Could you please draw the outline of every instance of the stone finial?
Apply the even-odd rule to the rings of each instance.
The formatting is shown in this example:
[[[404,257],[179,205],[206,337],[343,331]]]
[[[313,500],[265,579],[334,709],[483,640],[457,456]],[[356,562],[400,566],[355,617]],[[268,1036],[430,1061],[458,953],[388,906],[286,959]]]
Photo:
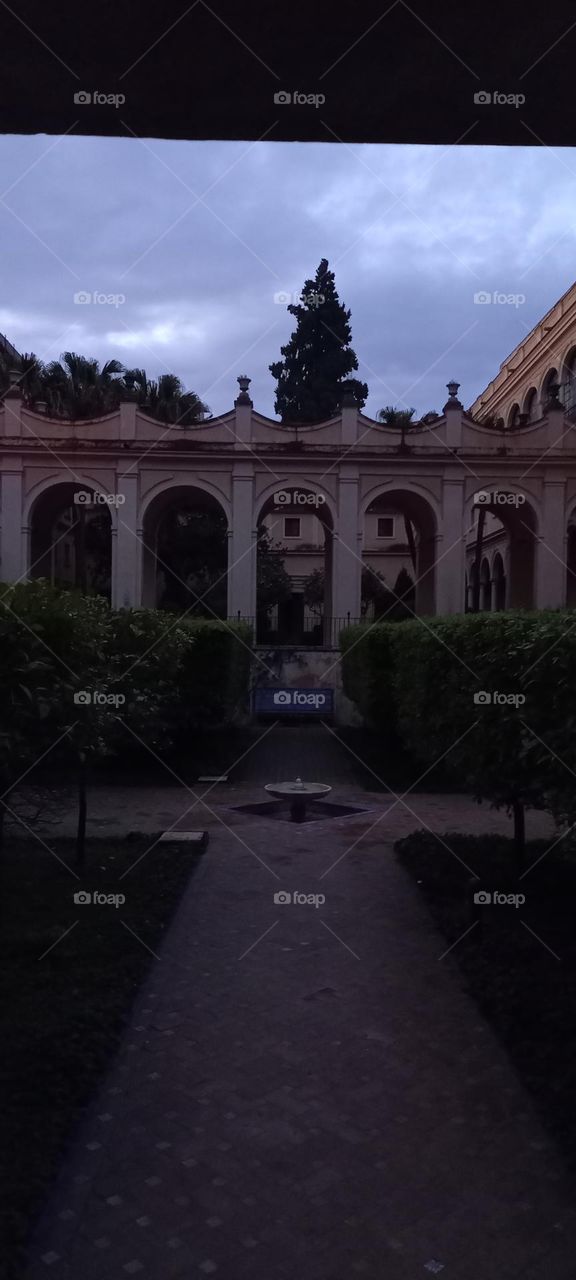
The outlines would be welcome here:
[[[251,380],[247,375],[240,375],[237,379],[240,389],[240,391],[236,399],[235,403],[238,404],[242,403],[247,404],[251,404],[252,402],[248,390]]]
[[[455,409],[462,409],[463,407],[457,396],[460,384],[456,380],[452,380],[446,385],[449,393],[449,398],[444,407],[444,412]]]

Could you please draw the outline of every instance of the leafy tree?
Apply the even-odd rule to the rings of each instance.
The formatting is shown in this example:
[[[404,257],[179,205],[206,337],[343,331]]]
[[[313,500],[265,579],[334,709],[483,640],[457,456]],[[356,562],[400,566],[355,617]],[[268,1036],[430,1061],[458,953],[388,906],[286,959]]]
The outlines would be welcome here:
[[[120,402],[124,389],[123,379],[124,367],[118,360],[109,360],[101,368],[98,360],[67,351],[62,354],[60,361],[52,361],[45,370],[44,385],[49,412],[72,419],[98,416],[115,410]]]
[[[351,346],[350,312],[340,301],[334,284],[334,273],[328,270],[328,260],[322,259],[314,278],[306,280],[300,302],[288,305],[288,311],[296,318],[297,326],[288,343],[281,348],[282,359],[268,366],[277,383],[275,408],[283,423],[305,423],[322,421],[334,416],[340,411],[344,389],[353,394],[359,407],[364,405],[369,390],[366,384],[350,377],[351,371],[358,369],[358,360]]]
[[[267,615],[274,606],[285,600],[289,599],[292,593],[291,579],[284,566],[284,548],[273,548],[271,537],[267,530],[261,528],[258,535],[257,550],[257,607],[259,615]]]
[[[316,568],[305,580],[303,586],[303,596],[305,604],[315,613],[319,616],[322,616],[325,599],[325,570]]]

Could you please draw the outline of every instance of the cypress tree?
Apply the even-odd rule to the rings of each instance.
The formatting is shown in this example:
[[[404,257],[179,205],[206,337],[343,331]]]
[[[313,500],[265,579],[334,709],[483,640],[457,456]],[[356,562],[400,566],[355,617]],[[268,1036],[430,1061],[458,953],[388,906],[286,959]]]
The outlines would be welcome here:
[[[351,346],[350,311],[340,302],[334,283],[334,273],[328,270],[328,260],[322,259],[314,279],[306,280],[299,303],[288,305],[288,311],[296,318],[297,326],[288,343],[280,348],[283,359],[268,366],[277,383],[275,408],[283,423],[311,423],[325,420],[339,414],[344,390],[352,393],[360,409],[364,404],[369,392],[366,384],[348,375],[359,367],[356,355]]]

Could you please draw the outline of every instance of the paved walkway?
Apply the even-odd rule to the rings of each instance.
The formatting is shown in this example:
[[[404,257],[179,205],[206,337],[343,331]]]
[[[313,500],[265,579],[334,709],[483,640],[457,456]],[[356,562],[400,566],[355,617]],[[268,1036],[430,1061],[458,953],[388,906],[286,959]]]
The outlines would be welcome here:
[[[411,813],[355,791],[373,810],[363,816],[300,827],[237,815],[227,805],[260,795],[259,789],[214,789],[208,800],[215,813],[195,811],[193,824],[211,828],[211,842],[137,1004],[119,1056],[78,1132],[38,1231],[27,1280],[50,1276],[63,1280],[193,1280],[212,1275],[218,1280],[410,1280],[440,1274],[448,1280],[575,1280],[576,1216],[572,1189],[505,1055],[460,985],[457,971],[412,883],[392,855],[391,839],[419,825]],[[412,796],[409,803],[435,830],[503,827],[507,820],[460,797]],[[160,825],[152,793],[132,804],[130,826]],[[191,799],[177,789],[163,795],[162,821],[175,819]],[[324,904],[276,904],[277,891],[326,895]],[[125,798],[109,796],[106,822],[126,825]],[[530,815],[529,833],[541,828],[542,816]],[[145,858],[133,874],[145,874]]]

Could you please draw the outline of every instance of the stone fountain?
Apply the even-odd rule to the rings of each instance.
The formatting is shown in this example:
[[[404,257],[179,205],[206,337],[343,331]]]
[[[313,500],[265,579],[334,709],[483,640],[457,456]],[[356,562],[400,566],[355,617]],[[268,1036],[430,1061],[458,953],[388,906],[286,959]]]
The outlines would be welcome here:
[[[298,823],[304,822],[306,815],[306,805],[309,800],[316,799],[327,795],[332,789],[331,785],[313,782],[304,782],[299,777],[295,781],[265,784],[265,789],[269,794],[279,799],[285,799],[290,801],[290,813],[291,821]]]

